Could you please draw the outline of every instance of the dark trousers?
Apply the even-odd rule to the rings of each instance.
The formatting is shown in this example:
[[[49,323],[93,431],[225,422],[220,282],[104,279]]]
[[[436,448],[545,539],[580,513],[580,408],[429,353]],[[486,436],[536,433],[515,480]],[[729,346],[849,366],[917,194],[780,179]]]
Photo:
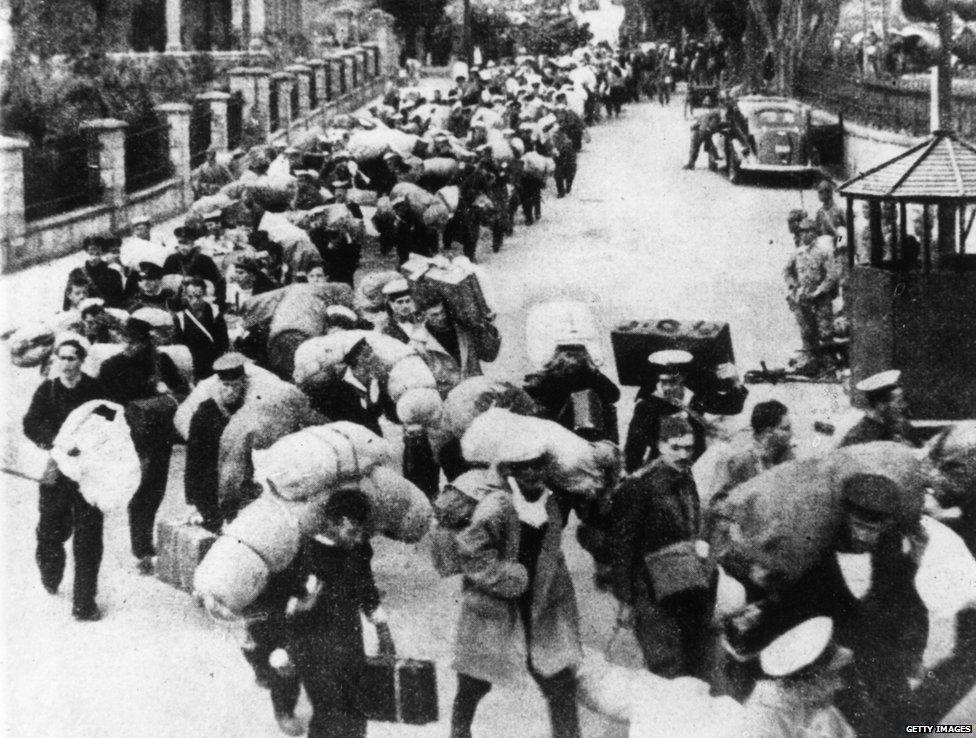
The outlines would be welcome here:
[[[56,589],[62,580],[66,563],[65,543],[73,535],[74,577],[73,606],[76,613],[91,610],[95,605],[98,574],[103,552],[103,515],[97,508],[89,504],[81,495],[77,484],[57,471],[49,470],[39,489],[39,519],[36,530],[37,547],[35,556],[43,584],[50,589]]]
[[[426,432],[422,430],[418,432],[410,431],[403,433],[404,447],[402,463],[402,471],[404,478],[411,482],[424,492],[430,500],[434,499],[439,491],[439,485],[440,469],[435,458]]]
[[[524,177],[521,187],[520,198],[526,223],[530,225],[541,218],[541,208],[542,192],[544,187],[544,183],[530,177]]]
[[[153,532],[155,517],[164,497],[167,484],[172,445],[167,442],[139,450],[141,473],[140,483],[128,506],[131,546],[133,555],[138,558],[154,555]]]
[[[367,721],[362,711],[358,692],[363,664],[362,643],[358,653],[353,653],[348,650],[356,644],[342,644],[341,648],[321,634],[300,634],[293,638],[290,653],[313,710],[312,718],[308,728],[308,738],[366,738]]]
[[[706,589],[689,591],[674,595],[659,604],[641,596],[634,606],[635,621],[634,632],[642,651],[647,669],[652,672],[665,677],[691,676],[705,679],[709,660],[709,623],[711,608],[711,595]]]
[[[711,153],[713,157],[717,158],[718,154],[712,141],[711,133],[701,131],[696,127],[692,132],[688,164],[689,167],[694,167],[697,161],[701,148],[704,147],[707,153]]]
[[[474,262],[480,233],[481,222],[480,216],[476,209],[466,204],[461,204],[455,214],[446,226],[443,236],[443,243],[445,250],[451,249],[455,242],[461,243],[464,255]]]
[[[554,172],[555,182],[558,196],[561,197],[571,192],[573,184],[577,171],[577,165],[576,161],[561,162],[557,161]]]
[[[581,735],[580,731],[576,698],[576,680],[572,670],[566,669],[548,677],[543,676],[534,670],[530,663],[529,671],[545,697],[549,710],[553,738],[577,738]],[[479,703],[491,689],[491,683],[463,674],[458,674],[458,687],[452,710],[451,738],[470,738],[473,719]]]
[[[265,620],[258,620],[247,623],[246,629],[250,643],[242,651],[245,658],[254,670],[257,681],[269,688],[275,716],[292,716],[300,694],[300,682],[297,672],[289,676],[283,676],[270,666],[269,657],[274,650],[285,647],[287,643],[287,634],[286,625],[281,618],[272,617]]]

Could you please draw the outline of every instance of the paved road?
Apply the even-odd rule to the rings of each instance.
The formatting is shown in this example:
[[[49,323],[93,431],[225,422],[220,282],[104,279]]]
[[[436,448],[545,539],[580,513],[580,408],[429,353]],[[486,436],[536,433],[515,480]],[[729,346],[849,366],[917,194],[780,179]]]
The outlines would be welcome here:
[[[581,160],[581,173],[572,196],[558,201],[550,191],[540,225],[519,226],[500,254],[491,254],[483,240],[481,256],[495,293],[504,342],[502,354],[489,373],[516,378],[528,370],[523,334],[526,310],[532,304],[561,295],[590,301],[606,327],[625,317],[711,318],[730,321],[739,366],[754,366],[761,358],[782,364],[795,346],[795,329],[782,297],[780,271],[788,251],[783,225],[787,209],[812,202],[812,193],[761,186],[734,187],[708,170],[682,171],[689,131],[678,101],[669,109],[646,103],[629,107],[621,119],[595,129]],[[69,619],[70,596],[48,597],[39,586],[32,558],[36,492],[33,484],[5,476],[2,501],[4,553],[2,666],[10,671],[4,683],[8,734],[20,736],[182,736],[187,734],[255,736],[278,734],[266,695],[255,687],[230,628],[214,626],[183,594],[133,573],[123,516],[108,519],[100,599],[108,614],[100,624],[80,625]],[[444,736],[455,684],[448,666],[458,587],[457,580],[440,580],[431,569],[424,548],[380,542],[376,566],[402,653],[440,660],[441,724],[424,728],[372,726],[370,735]],[[543,702],[528,679],[512,688],[495,690],[484,702],[474,729],[481,736],[546,736],[548,729]],[[614,608],[610,599],[591,590],[589,563],[567,531],[566,547],[581,605],[585,642],[600,649],[606,644]],[[36,373],[5,369],[8,441],[28,471],[39,462],[13,434],[37,379]],[[840,411],[847,405],[841,393],[816,386],[754,389],[749,402],[775,395],[801,411]],[[46,287],[56,297],[67,269],[39,270],[19,279],[21,295]],[[182,515],[181,450],[177,455],[162,515]],[[586,736],[621,736],[621,728],[587,713],[583,723]],[[621,403],[621,423],[629,420],[632,389]],[[804,414],[801,436],[809,443],[810,417]]]

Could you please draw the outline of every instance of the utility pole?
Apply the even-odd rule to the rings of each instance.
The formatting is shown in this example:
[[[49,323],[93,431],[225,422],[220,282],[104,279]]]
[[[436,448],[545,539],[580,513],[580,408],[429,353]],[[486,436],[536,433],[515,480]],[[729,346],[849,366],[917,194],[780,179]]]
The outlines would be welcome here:
[[[868,77],[868,67],[869,63],[866,51],[867,47],[867,38],[870,30],[868,8],[868,0],[862,0],[862,9],[863,33],[861,45],[862,51],[862,75]]]
[[[937,91],[939,111],[939,127],[944,130],[951,130],[953,126],[952,121],[952,101],[951,56],[953,11],[947,4],[939,15],[938,24],[940,47],[938,65],[938,87]]]

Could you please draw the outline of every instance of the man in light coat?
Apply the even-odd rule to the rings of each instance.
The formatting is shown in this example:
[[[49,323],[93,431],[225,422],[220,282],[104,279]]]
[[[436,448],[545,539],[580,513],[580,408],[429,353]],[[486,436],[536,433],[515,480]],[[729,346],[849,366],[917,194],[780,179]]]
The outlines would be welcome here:
[[[462,569],[462,601],[455,645],[454,669],[458,672],[458,691],[453,705],[451,737],[469,738],[477,705],[494,685],[510,681],[527,668],[548,702],[553,735],[562,738],[574,738],[580,735],[577,709],[575,669],[582,656],[577,605],[573,586],[561,547],[563,520],[556,501],[544,482],[546,450],[535,438],[510,438],[501,444],[495,469],[484,473],[491,490],[478,504],[467,527],[456,536]]]

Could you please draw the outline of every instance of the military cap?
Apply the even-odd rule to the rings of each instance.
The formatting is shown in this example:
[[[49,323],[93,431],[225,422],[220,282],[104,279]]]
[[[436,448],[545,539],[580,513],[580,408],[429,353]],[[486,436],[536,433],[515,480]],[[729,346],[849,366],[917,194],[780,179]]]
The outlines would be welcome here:
[[[126,336],[133,339],[145,341],[149,339],[153,326],[150,324],[131,315],[126,321],[124,328]]]
[[[760,666],[766,675],[779,678],[795,676],[819,664],[823,665],[826,670],[836,671],[851,662],[851,652],[844,648],[837,648],[833,641],[833,622],[830,617],[820,616],[804,621],[777,638],[760,653]]]
[[[402,278],[396,278],[387,283],[381,290],[382,294],[389,300],[394,300],[406,295],[410,295],[410,286],[406,279]]]
[[[652,353],[648,358],[648,362],[653,365],[660,368],[678,370],[686,366],[692,362],[693,358],[692,354],[683,350],[662,350]]]
[[[163,271],[162,267],[152,262],[140,262],[139,267],[139,279],[161,279],[163,276]]]
[[[228,380],[235,379],[245,376],[245,370],[246,358],[241,354],[237,352],[228,352],[217,358],[213,364],[213,368],[216,375],[221,379]]]
[[[900,386],[901,371],[897,370],[888,370],[870,376],[862,380],[855,385],[855,389],[863,393],[869,400],[882,395]]]

